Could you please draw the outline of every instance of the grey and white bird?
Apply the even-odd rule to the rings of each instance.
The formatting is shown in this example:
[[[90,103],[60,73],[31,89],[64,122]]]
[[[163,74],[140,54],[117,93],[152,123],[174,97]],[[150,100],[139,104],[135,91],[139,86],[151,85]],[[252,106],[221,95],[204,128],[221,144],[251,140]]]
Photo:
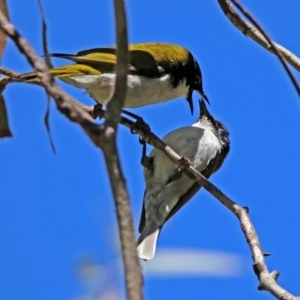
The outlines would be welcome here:
[[[169,160],[161,151],[154,148],[150,154],[152,162],[152,167],[144,169],[144,177],[146,185],[140,223],[139,228],[140,236],[137,243],[137,251],[139,258],[146,260],[151,260],[155,254],[157,240],[160,232],[164,224],[185,204],[199,191],[202,186],[191,180],[181,172],[178,172],[176,165]],[[200,100],[200,117],[196,123],[191,126],[183,127],[172,131],[163,138],[164,142],[173,149],[180,155],[190,160],[192,166],[204,176],[208,178],[221,167],[230,149],[229,133],[224,126],[209,113],[203,100]]]

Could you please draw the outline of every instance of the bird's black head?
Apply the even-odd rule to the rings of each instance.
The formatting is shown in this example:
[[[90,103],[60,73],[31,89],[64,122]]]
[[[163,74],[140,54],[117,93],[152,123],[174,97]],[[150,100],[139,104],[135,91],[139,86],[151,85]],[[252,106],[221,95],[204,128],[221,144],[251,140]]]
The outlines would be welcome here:
[[[205,101],[209,104],[209,101],[203,89],[203,87],[202,74],[198,63],[196,59],[194,57],[192,60],[193,67],[192,65],[193,72],[190,81],[190,90],[187,100],[190,106],[191,111],[193,114],[193,107],[192,96],[192,92],[195,91],[199,93]]]
[[[194,81],[192,87],[195,91],[199,93],[208,104],[209,104],[209,101],[203,89],[203,87],[202,74],[198,63],[195,58],[194,60],[195,68],[195,74]]]

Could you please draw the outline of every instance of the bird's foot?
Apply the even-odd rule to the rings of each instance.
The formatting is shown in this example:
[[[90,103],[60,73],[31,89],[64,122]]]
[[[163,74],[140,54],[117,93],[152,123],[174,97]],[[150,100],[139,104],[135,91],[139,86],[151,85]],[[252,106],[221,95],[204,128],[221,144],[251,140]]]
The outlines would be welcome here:
[[[151,133],[151,130],[149,125],[139,116],[125,110],[122,110],[122,113],[131,117],[135,119],[136,121],[130,126],[130,130],[132,134],[135,134],[140,132],[141,131],[144,133]],[[140,136],[139,141],[142,146],[142,154],[141,163],[144,168],[151,168],[153,165],[153,158],[146,155],[146,141],[141,137]]]
[[[181,172],[185,169],[191,165],[191,163],[189,159],[184,157],[180,158],[178,162],[178,166],[177,171],[179,172]]]
[[[122,110],[122,113],[131,117],[136,120],[133,124],[132,124],[130,129],[133,134],[135,134],[142,130],[142,131],[151,132],[150,126],[143,120],[143,118],[137,115],[132,113],[125,110]]]
[[[94,106],[93,116],[95,120],[98,116],[100,119],[101,120],[102,119],[104,111],[103,109],[103,105],[99,103],[98,103],[95,105]]]
[[[139,141],[143,148],[142,149],[142,154],[141,163],[144,168],[150,169],[153,165],[153,157],[150,157],[146,155],[146,146],[147,144],[143,138],[140,138]]]
[[[144,118],[140,118],[138,119],[132,124],[130,129],[131,131],[131,133],[135,134],[139,132],[139,131],[146,132],[151,132],[150,126],[142,119]]]

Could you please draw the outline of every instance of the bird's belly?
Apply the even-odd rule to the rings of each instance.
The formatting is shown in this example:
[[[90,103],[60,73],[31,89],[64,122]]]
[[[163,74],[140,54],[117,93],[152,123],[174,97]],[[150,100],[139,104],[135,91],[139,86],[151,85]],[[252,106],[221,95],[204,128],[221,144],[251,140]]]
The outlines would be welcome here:
[[[180,82],[175,89],[170,79],[170,75],[166,75],[160,78],[147,78],[143,76],[131,75],[127,75],[127,92],[124,107],[131,108],[139,107],[168,101],[178,97],[186,97],[188,93],[188,86],[186,86],[185,81]],[[111,98],[114,90],[115,80],[115,74],[104,74],[100,75],[89,75],[72,77],[62,80],[79,88],[84,88],[91,97],[101,104],[107,104]]]

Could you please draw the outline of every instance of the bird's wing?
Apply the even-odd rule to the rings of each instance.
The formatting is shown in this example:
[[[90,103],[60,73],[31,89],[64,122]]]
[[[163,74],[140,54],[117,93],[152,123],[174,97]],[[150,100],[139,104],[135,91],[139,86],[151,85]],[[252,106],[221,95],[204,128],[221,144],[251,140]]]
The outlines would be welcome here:
[[[116,63],[116,54],[105,51],[106,48],[97,48],[95,49],[87,50],[79,52],[75,54],[66,54],[56,53],[48,54],[50,55],[48,56],[61,58],[70,60],[77,63],[78,64],[82,64],[88,66],[90,66],[98,70],[102,73],[109,72],[114,72],[115,67]]]
[[[165,222],[167,221],[190,200],[199,190],[201,187],[198,183],[194,183],[191,188],[181,196],[176,204],[170,212],[167,217],[165,221]]]
[[[139,226],[139,233],[142,233],[144,230],[146,226],[146,218],[144,204],[144,199],[146,194],[146,190],[144,193],[144,195],[142,209],[140,221]]]
[[[196,183],[188,190],[188,191],[181,196],[176,204],[169,214],[166,220],[167,221],[192,198],[199,190],[202,186],[200,184]],[[224,158],[219,154],[215,156],[215,158],[211,160],[201,173],[202,175],[208,179],[211,175],[219,169],[222,164],[224,160]],[[175,180],[179,179],[174,177],[176,179]]]
[[[83,64],[70,64],[72,65],[68,65],[49,70],[49,73],[54,77],[60,78],[60,79],[73,77],[74,76],[95,75],[100,75],[101,73],[100,71],[90,66]],[[25,81],[30,83],[31,81],[35,81],[37,78],[37,73],[35,72],[28,72],[30,73],[25,73],[21,75],[16,79],[19,81]]]
[[[56,53],[50,54],[51,57],[55,57],[67,59],[74,61],[74,62],[89,65],[100,70],[101,73],[110,72],[114,72],[115,67],[117,61],[116,48],[110,47],[105,48],[96,48],[88,50],[81,51],[73,55],[71,54],[64,54]],[[144,50],[140,50],[136,48],[129,51],[129,61],[128,72],[131,74],[135,74],[144,75],[150,77],[159,77],[162,75],[163,71],[157,64],[153,55],[153,53],[150,53]]]
[[[178,63],[183,63],[177,58],[180,57],[184,63],[189,55],[189,51],[177,45],[154,43],[147,43],[143,44],[134,44],[129,46],[129,57],[128,74],[136,74],[154,78],[158,78],[171,71],[169,69],[176,69]],[[114,73],[117,60],[116,49],[115,47],[105,47],[101,48],[97,48],[81,51],[75,54],[69,54],[55,53],[49,54],[49,56],[71,60],[77,64],[64,66],[50,70],[50,72],[54,77],[63,78],[86,75],[98,75],[102,73]],[[18,80],[25,81],[35,80],[36,76],[36,72],[32,72],[21,75]]]
[[[133,44],[129,46],[129,64],[128,69],[129,73],[142,75],[154,78],[160,77],[166,73],[170,73],[170,69],[173,69],[179,66],[176,65],[184,63],[188,60],[190,54],[188,50],[182,47],[176,45],[155,43],[147,43],[143,44]],[[102,73],[105,71],[113,72],[117,59],[115,47],[105,47],[101,48],[97,48],[81,51],[75,54],[76,55],[53,53],[50,56],[68,59],[78,63],[87,64],[100,69]]]
[[[129,49],[131,54],[131,56],[135,56],[134,59],[137,63],[141,62],[143,63],[145,59],[150,64],[152,59],[158,67],[159,65],[166,73],[170,73],[170,68],[174,68],[178,67],[178,64],[186,64],[190,56],[190,52],[186,49],[180,46],[171,44],[157,43],[146,43],[142,44],[134,44],[130,45]]]
[[[151,77],[160,77],[163,71],[158,65],[159,60],[157,55],[160,50],[152,47],[157,44],[134,44],[129,46],[129,72],[134,74],[135,73],[142,75],[145,75]],[[80,52],[79,53],[83,55],[93,55],[93,51],[101,53],[100,52],[116,56],[116,47],[107,47],[105,48],[98,48]]]

